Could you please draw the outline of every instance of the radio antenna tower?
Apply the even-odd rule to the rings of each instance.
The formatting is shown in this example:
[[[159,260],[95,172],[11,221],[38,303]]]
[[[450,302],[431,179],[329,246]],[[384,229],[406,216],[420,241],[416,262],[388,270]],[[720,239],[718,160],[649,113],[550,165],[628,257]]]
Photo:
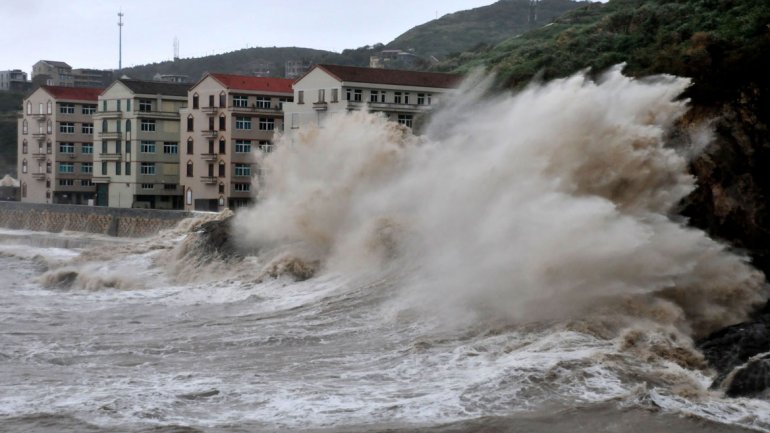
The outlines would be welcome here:
[[[179,41],[177,37],[175,37],[174,40],[174,55],[173,60],[175,61],[179,60]]]
[[[122,19],[124,15],[121,10],[117,15],[118,15],[119,19],[118,25],[119,29],[119,71],[123,70],[122,69],[122,30],[123,24]]]

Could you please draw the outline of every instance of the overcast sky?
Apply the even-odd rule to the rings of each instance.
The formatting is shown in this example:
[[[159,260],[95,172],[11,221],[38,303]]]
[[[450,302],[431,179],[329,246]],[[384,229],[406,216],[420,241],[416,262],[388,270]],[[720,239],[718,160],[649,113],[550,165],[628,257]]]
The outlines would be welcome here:
[[[378,43],[387,43],[410,28],[449,13],[492,4],[497,0],[222,0],[210,1],[188,0],[2,0],[0,7],[0,70],[21,69],[30,74],[32,65],[40,59],[64,61],[74,68],[116,69],[118,65],[118,11],[123,11],[123,67],[172,60],[174,37],[179,39],[181,58],[198,57],[258,46],[295,46],[337,51]]]

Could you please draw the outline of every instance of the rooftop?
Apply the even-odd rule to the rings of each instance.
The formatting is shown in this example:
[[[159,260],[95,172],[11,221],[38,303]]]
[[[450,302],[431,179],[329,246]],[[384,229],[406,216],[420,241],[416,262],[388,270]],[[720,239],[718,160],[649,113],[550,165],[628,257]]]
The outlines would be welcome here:
[[[243,90],[262,91],[280,93],[286,93],[291,94],[293,91],[291,86],[294,80],[281,78],[261,77],[238,75],[215,73],[208,74],[226,87],[233,90]]]
[[[144,94],[155,95],[159,94],[173,96],[179,96],[186,97],[190,86],[187,84],[181,84],[165,82],[139,80],[122,78],[118,80],[131,90],[134,94]]]
[[[424,72],[401,70],[369,68],[335,65],[319,64],[315,66],[324,70],[339,80],[345,82],[399,85],[421,87],[450,88],[456,88],[464,77],[460,75],[430,72]]]
[[[81,87],[74,87],[58,86],[44,85],[39,87],[45,90],[45,91],[55,98],[60,99],[75,100],[92,101],[96,102],[99,96],[104,90],[103,88]]]

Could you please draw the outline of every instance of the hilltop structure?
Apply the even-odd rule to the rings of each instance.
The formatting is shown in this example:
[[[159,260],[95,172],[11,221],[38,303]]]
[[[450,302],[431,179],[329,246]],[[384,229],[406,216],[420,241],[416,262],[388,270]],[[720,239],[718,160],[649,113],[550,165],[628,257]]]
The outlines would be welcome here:
[[[224,74],[207,74],[188,91],[187,109],[180,110],[185,127],[181,134],[180,141],[186,144],[186,153],[183,158],[184,174],[181,182],[184,186],[185,196],[184,209],[217,211],[227,208],[233,209],[251,203],[253,193],[252,180],[258,173],[258,167],[254,161],[252,151],[270,152],[275,131],[283,129],[283,106],[292,100],[291,80],[287,79]]]
[[[79,88],[43,85],[23,100],[24,111],[18,122],[18,169],[22,201],[39,203],[88,204],[94,197],[95,189],[92,182],[93,162],[93,115],[99,95],[103,89],[99,88]]]

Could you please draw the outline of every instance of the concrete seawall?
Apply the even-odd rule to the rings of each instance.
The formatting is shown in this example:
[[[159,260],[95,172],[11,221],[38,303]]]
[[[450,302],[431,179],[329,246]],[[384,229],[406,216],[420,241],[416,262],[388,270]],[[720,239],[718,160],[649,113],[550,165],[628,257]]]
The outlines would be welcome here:
[[[152,235],[161,230],[174,227],[181,220],[193,216],[191,212],[141,209],[130,209],[69,205],[38,204],[15,202],[0,202],[0,227],[11,229],[54,232],[69,231],[77,231],[123,237],[144,237]]]

